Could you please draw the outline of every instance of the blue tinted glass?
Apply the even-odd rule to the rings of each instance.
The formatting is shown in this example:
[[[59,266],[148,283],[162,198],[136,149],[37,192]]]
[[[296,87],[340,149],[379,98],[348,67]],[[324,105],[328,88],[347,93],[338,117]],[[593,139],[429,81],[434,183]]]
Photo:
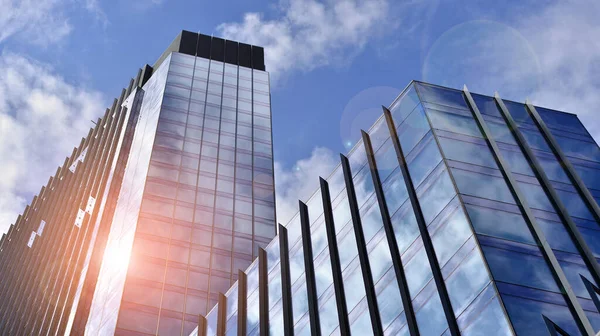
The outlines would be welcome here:
[[[456,133],[468,135],[470,136],[481,137],[481,133],[476,123],[472,117],[439,111],[427,108],[427,113],[434,128]]]
[[[467,307],[480,293],[490,281],[485,264],[478,250],[474,250],[459,266],[445,282],[447,287],[452,306],[456,316],[459,316]]]
[[[430,223],[447,204],[454,198],[455,194],[454,187],[448,174],[445,170],[437,179],[419,198],[420,204],[426,223]]]
[[[437,291],[420,310],[416,312],[416,317],[419,330],[421,335],[441,335],[447,328],[447,323],[440,299]]]
[[[597,332],[600,330],[600,314],[586,310],[585,309],[585,313],[589,320],[594,330]]]
[[[308,310],[308,299],[306,287],[306,282],[302,282],[301,284],[292,295],[292,306],[293,310],[292,314],[295,324]]]
[[[520,128],[521,133],[525,139],[528,145],[533,148],[548,152],[552,152],[546,141],[543,137],[539,132],[540,131],[530,129]]]
[[[498,168],[489,148],[484,144],[476,144],[443,137],[439,137],[440,143],[444,156],[448,159],[493,168]]]
[[[587,289],[581,277],[582,276],[595,285],[595,283],[589,271],[586,266],[579,264],[561,261],[560,264],[566,277],[574,292],[577,296],[590,299],[590,294]]]
[[[355,187],[356,196],[359,208],[363,206],[368,199],[374,194],[374,186],[370,170],[367,166],[366,168],[361,170],[355,177],[353,180]]]
[[[320,297],[324,293],[326,289],[330,287],[333,282],[333,278],[330,260],[327,256],[320,265],[316,265],[315,276],[317,291],[317,296]]]
[[[477,107],[482,114],[486,114],[491,115],[497,117],[502,117],[499,111],[495,102],[494,98],[487,96],[482,95],[473,93],[470,93]]]
[[[405,183],[404,178],[398,169],[383,185],[383,189],[385,198],[388,208],[390,215],[393,215],[396,210],[404,203],[408,196]]]
[[[415,188],[417,188],[434,169],[442,159],[436,141],[431,137],[424,139],[427,142],[414,159],[408,164],[409,172]]]
[[[502,156],[508,164],[511,172],[525,175],[534,176],[534,174],[527,160],[519,149],[515,147],[515,150],[510,150],[502,148],[500,150]]]
[[[333,212],[334,224],[335,224],[336,232],[339,232],[348,222],[351,218],[350,210],[349,209],[349,205],[345,194],[335,207],[332,212]],[[344,195],[346,192],[344,189]]]
[[[452,169],[452,173],[458,187],[459,191],[463,194],[510,203],[514,203],[514,199],[506,183],[503,178],[494,176],[488,175],[456,169]]]
[[[375,159],[380,180],[383,183],[388,177],[399,165],[397,156],[394,148],[391,141],[387,141],[375,154]]]
[[[549,211],[555,211],[547,196],[541,186],[526,183],[518,182],[518,186],[520,190],[524,195],[529,207],[542,210]]]
[[[579,165],[573,165],[575,170],[586,186],[586,187],[600,190],[600,170],[592,168]]]
[[[458,209],[448,218],[441,224],[432,237],[432,240],[436,254],[440,267],[443,267],[445,264],[456,252],[472,234],[471,229],[463,212],[462,209]]]
[[[325,304],[322,304],[320,301],[321,306],[319,310],[321,330],[324,335],[329,335],[338,325],[338,317],[336,301],[334,296],[331,296]]]
[[[569,130],[567,131],[583,134],[588,134],[585,128],[579,120],[576,115],[566,113],[535,106],[536,110],[539,114],[543,121],[550,127],[556,128],[562,130]]]
[[[206,317],[207,323],[207,335],[216,335],[217,331],[217,320],[218,304],[214,306],[214,307],[209,313]]]
[[[416,297],[416,296],[432,277],[432,274],[427,255],[424,249],[425,248],[421,248],[409,262],[405,265],[405,271],[407,282],[411,297],[412,298]]]
[[[550,245],[551,248],[553,249],[575,253],[579,253],[568,233],[566,229],[562,223],[554,222],[538,218],[536,218],[536,221],[542,230],[546,239]]]
[[[394,321],[400,313],[404,310],[398,286],[396,281],[392,281],[381,293],[377,294],[377,301],[382,323],[384,329]]]
[[[273,307],[282,296],[281,278],[280,269],[279,265],[277,265],[275,270],[269,275],[268,288],[269,303],[269,307]]]
[[[405,211],[400,211],[392,217],[392,224],[394,231],[398,247],[400,254],[403,254],[409,246],[413,243],[420,233],[417,224],[416,218],[413,210],[414,209],[410,208]]]
[[[511,251],[498,249],[484,246],[483,250],[494,278],[499,281],[552,291],[560,292],[545,261],[542,257]]]
[[[345,290],[345,293],[348,311],[351,312],[358,303],[365,295],[364,282],[362,276],[360,265],[358,268],[354,269],[348,277],[344,279],[344,287],[352,290]]]
[[[431,130],[421,105],[419,105],[403,124],[399,125],[397,128],[397,132],[402,149],[405,156],[409,154],[417,143]]]
[[[579,195],[579,194],[568,192],[563,190],[557,189],[556,191],[559,197],[564,204],[568,211],[570,215],[590,220],[594,220],[594,216],[589,210],[587,206]]]
[[[503,100],[504,104],[512,117],[517,124],[520,125],[524,123],[528,123],[532,124],[533,122],[524,104]]]
[[[538,154],[536,156],[545,173],[550,180],[566,183],[570,183],[570,180],[566,174],[564,170],[557,160],[553,157],[543,156]]]
[[[368,335],[373,334],[371,322],[370,317],[368,310],[364,310],[360,316],[355,320],[351,322],[351,334],[358,335]]]
[[[569,307],[519,298],[508,295],[504,295],[502,298],[515,330],[518,335],[547,336],[548,332],[542,314],[548,318],[570,335],[580,335],[578,328],[568,308]]]
[[[511,335],[513,334],[509,326],[503,310],[497,298],[494,298],[490,304],[486,306],[482,312],[475,319],[472,323],[468,325],[466,329],[462,331],[462,336],[496,336]]]
[[[371,251],[370,251],[368,256],[370,261],[370,265],[372,277],[376,284],[392,265],[392,261],[389,248],[388,243],[386,239],[381,239],[378,243],[376,247]]]
[[[472,223],[477,233],[505,239],[530,244],[535,244],[535,240],[532,236],[522,215],[509,213],[503,211],[470,205],[467,205],[466,207]]]
[[[594,161],[600,161],[600,148],[594,143],[587,142],[570,138],[559,136],[554,136],[559,145],[565,155],[584,159]]]
[[[360,170],[366,163],[366,154],[364,146],[361,139],[358,144],[354,148],[352,152],[348,155],[348,159],[350,164],[350,169],[353,176],[357,174]]]
[[[590,229],[586,229],[579,227],[579,230],[589,248],[591,249],[594,255],[598,258],[600,257],[600,231]]]
[[[356,244],[355,235],[353,229],[350,229],[349,231],[341,242],[338,242],[339,247],[340,261],[343,270],[356,256],[357,254],[357,248]]]
[[[396,127],[400,125],[400,124],[414,109],[420,102],[420,101],[413,85],[412,87],[408,89],[404,95],[398,99],[391,105],[389,109],[393,117]]]
[[[468,107],[461,91],[438,87],[433,86],[421,83],[417,83],[417,89],[420,96],[422,100],[427,102],[450,106],[459,108],[468,109]]]
[[[366,242],[369,242],[372,237],[379,231],[382,226],[382,220],[380,210],[377,204],[372,203],[368,210],[363,213],[361,213],[361,217],[362,225]]]
[[[368,132],[372,147],[374,152],[377,152],[381,146],[386,140],[390,138],[390,135],[388,125],[384,116],[381,116],[370,129]]]
[[[493,122],[486,119],[486,123],[495,141],[514,145],[518,145],[513,135],[507,125],[503,122]]]
[[[282,311],[280,311],[274,316],[269,316],[269,334],[273,336],[282,335],[283,335],[284,331],[283,326],[283,316]],[[271,310],[270,315],[273,314]]]

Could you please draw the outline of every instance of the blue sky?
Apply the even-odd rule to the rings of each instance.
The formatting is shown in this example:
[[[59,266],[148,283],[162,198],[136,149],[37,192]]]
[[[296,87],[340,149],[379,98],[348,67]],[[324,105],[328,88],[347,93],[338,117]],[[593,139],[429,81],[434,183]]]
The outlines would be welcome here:
[[[358,139],[361,127],[367,129],[381,112],[380,106],[388,104],[413,78],[458,88],[467,83],[471,91],[489,94],[499,91],[502,97],[523,100],[528,97],[537,104],[578,113],[597,140],[600,133],[597,111],[600,101],[600,41],[599,4],[595,1],[444,1],[340,0],[287,0],[276,2],[253,1],[95,0],[24,0],[17,2],[0,0],[0,131],[0,232],[4,232],[92,124],[88,121],[99,116],[141,66],[153,63],[182,28],[265,46],[267,70],[271,72],[274,142],[279,219],[284,222],[299,198],[307,198],[316,187],[317,176],[328,174],[337,162],[337,153],[344,152]]]

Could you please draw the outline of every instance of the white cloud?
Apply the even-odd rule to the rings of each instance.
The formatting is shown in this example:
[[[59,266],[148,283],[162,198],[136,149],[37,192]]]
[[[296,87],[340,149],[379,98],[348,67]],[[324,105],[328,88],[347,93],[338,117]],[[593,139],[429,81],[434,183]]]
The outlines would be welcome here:
[[[61,41],[70,34],[73,28],[69,19],[69,14],[73,14],[73,10],[81,8],[94,15],[94,17],[104,25],[108,22],[106,16],[98,4],[96,0],[6,0],[0,0],[0,43],[14,36],[22,42],[45,46]]]
[[[144,11],[162,5],[164,2],[164,0],[126,0],[128,1],[123,1],[123,3],[135,10],[138,11]]]
[[[327,178],[332,173],[334,168],[340,163],[339,158],[331,150],[321,147],[316,147],[312,152],[310,157],[297,161],[293,167],[289,168],[284,167],[280,162],[275,162],[275,174],[276,196],[277,218],[278,222],[285,225],[298,211],[298,199],[306,202],[311,195],[319,188],[319,177]]]
[[[47,65],[40,63],[17,54],[5,52],[0,55],[0,163],[0,228],[0,232],[5,232],[10,224],[14,222],[17,216],[31,200],[29,195],[37,194],[64,159],[93,125],[90,120],[96,120],[104,110],[102,96],[97,92],[86,89],[80,85],[67,82]]]
[[[363,49],[368,42],[385,28],[389,30],[390,26],[386,26],[390,11],[388,0],[328,0],[324,2],[313,0],[290,0],[279,3],[280,16],[271,20],[265,19],[261,13],[246,13],[242,22],[225,23],[218,26],[217,31],[226,38],[263,46],[265,50],[265,62],[269,71],[277,76],[287,71],[296,70],[308,71],[321,66],[346,62]]]
[[[520,29],[525,37],[530,41],[539,61],[541,72],[540,85],[531,95],[533,102],[551,108],[560,109],[577,114],[596,140],[600,140],[600,120],[599,116],[600,92],[600,44],[597,39],[600,34],[600,25],[597,17],[600,12],[600,2],[590,0],[588,1],[560,1],[519,24]]]

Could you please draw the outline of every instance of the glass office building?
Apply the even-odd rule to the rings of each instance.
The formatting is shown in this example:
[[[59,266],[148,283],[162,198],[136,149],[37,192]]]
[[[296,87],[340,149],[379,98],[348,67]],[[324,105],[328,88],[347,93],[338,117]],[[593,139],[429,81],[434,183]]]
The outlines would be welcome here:
[[[575,115],[493,97],[416,82],[406,88],[347,155],[329,177],[320,180],[320,187],[307,202],[299,202],[299,212],[288,224],[279,226],[278,234],[225,294],[221,294],[218,303],[200,322],[193,335],[573,335],[593,335],[600,330],[600,270],[597,259],[600,255],[600,149]]]
[[[209,36],[182,31],[153,66],[145,65],[90,132],[0,241],[0,334],[29,335],[83,334],[88,335],[188,335],[199,324],[199,314],[205,314],[218,300],[218,293],[226,291],[238,278],[238,269],[245,269],[276,234],[275,217],[269,76],[265,70],[263,48]]]

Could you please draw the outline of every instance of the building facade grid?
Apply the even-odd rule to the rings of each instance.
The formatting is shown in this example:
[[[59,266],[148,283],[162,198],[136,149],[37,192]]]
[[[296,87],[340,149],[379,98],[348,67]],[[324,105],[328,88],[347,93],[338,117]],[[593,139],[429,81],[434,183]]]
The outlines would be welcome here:
[[[348,326],[351,334],[436,335],[475,335],[483,332],[487,335],[592,335],[600,330],[598,290],[598,216],[600,149],[575,115],[472,93],[414,81],[384,112],[337,168],[306,203],[300,203],[300,211],[279,233],[285,235],[287,253],[280,252],[282,239],[274,239],[265,249],[266,258],[258,259],[244,272],[249,276],[244,289],[235,283],[219,303],[228,309],[213,308],[193,335],[341,334]],[[289,265],[290,296],[285,288],[286,277],[283,265]],[[268,307],[269,314],[259,314],[262,299]],[[266,264],[267,274],[259,276],[260,263]],[[236,328],[242,321],[247,327],[243,334]],[[242,296],[247,299],[244,307],[236,308]],[[306,276],[304,265],[309,259],[312,264]],[[266,287],[266,295],[260,295],[261,283]],[[313,259],[304,258],[307,246]],[[335,228],[327,235],[327,223]],[[310,245],[302,234],[310,234]],[[336,247],[326,248],[333,239]]]

